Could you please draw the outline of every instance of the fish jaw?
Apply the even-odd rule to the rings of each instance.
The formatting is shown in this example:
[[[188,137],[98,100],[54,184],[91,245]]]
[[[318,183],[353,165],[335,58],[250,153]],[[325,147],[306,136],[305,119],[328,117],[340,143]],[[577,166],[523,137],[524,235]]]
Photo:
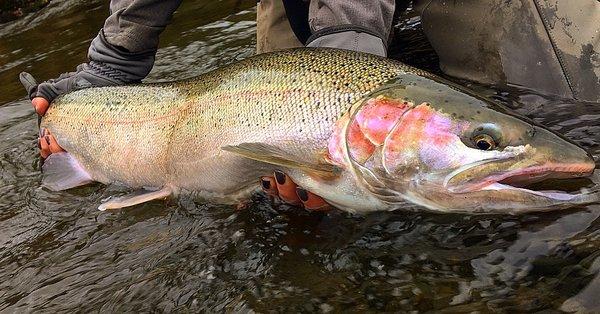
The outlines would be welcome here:
[[[586,177],[590,176],[593,172],[595,168],[595,163],[555,163],[549,162],[541,165],[537,165],[500,172],[490,175],[470,184],[459,186],[449,186],[447,178],[445,186],[450,190],[457,193],[481,190],[491,185],[500,184],[507,186],[522,186],[547,179],[564,179]]]
[[[584,150],[573,144],[559,141],[559,137],[508,148],[490,154],[474,151],[471,160],[465,155],[464,160],[469,161],[456,168],[442,168],[433,170],[429,167],[429,172],[420,172],[411,178],[410,196],[414,202],[424,204],[430,208],[442,211],[516,213],[533,211],[558,209],[581,204],[595,202],[599,199],[600,193],[583,190],[575,193],[554,190],[548,191],[529,189],[528,185],[548,179],[570,179],[588,177],[594,172],[595,166],[594,160]],[[554,148],[548,147],[557,143],[561,143]],[[457,151],[472,149],[463,147]],[[431,161],[423,164],[431,166]],[[455,151],[453,155],[462,155]]]
[[[590,189],[581,188],[576,192],[572,192],[557,190],[537,190],[528,188],[526,185],[548,179],[567,179],[588,177],[593,174],[595,165],[591,163],[547,163],[540,166],[532,166],[513,170],[487,177],[478,183],[462,187],[461,189],[446,190],[443,196],[431,194],[430,199],[438,199],[438,204],[446,204],[440,207],[450,208],[447,205],[458,199],[463,203],[452,206],[457,210],[461,211],[470,206],[478,211],[516,213],[559,209],[576,205],[593,203],[600,201],[600,192],[597,187]],[[469,198],[470,202],[462,201]],[[442,190],[436,188],[432,190]]]
[[[447,174],[441,173],[422,173],[411,178],[405,193],[406,199],[435,211],[446,212],[489,213],[497,213],[518,214],[526,212],[556,210],[600,201],[600,191],[595,181],[592,185],[574,192],[555,190],[537,190],[527,186],[547,179],[565,180],[577,178],[586,178],[593,175],[595,168],[593,158],[589,160],[557,163],[547,160],[539,165],[516,153],[515,156],[502,158],[485,160],[465,166]],[[479,175],[476,180],[471,180],[467,183],[460,184],[456,182],[450,183],[453,176],[460,176],[461,172],[469,168],[477,169],[470,172]],[[498,171],[498,165],[508,165],[512,163],[510,170]],[[522,157],[521,162],[515,161]],[[529,151],[523,148],[522,152]],[[493,171],[485,168],[490,167]]]

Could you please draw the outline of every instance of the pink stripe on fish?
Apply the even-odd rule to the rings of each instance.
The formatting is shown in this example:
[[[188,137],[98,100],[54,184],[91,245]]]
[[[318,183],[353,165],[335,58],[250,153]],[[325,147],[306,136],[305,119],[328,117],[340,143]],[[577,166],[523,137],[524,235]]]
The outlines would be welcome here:
[[[442,169],[459,166],[469,153],[468,149],[462,142],[459,135],[469,124],[459,123],[448,115],[438,111],[427,104],[427,102],[417,106],[403,115],[398,124],[386,141],[384,151],[384,163],[388,171],[399,171],[399,167],[408,167],[417,168],[422,165],[432,169]]]
[[[376,145],[381,145],[398,120],[410,105],[408,102],[401,102],[386,98],[380,97],[374,98],[368,100],[366,105],[360,110],[356,116],[356,119],[362,131],[371,142]]]
[[[359,163],[363,163],[372,156],[377,146],[382,145],[386,137],[403,114],[412,104],[404,101],[398,101],[380,96],[380,97],[369,99],[356,115],[354,121],[349,121],[349,113],[346,114],[336,122],[333,132],[328,144],[329,160],[337,164],[344,164],[344,152],[343,148],[347,141],[351,157]],[[346,139],[343,133],[344,127],[349,123],[347,137]]]

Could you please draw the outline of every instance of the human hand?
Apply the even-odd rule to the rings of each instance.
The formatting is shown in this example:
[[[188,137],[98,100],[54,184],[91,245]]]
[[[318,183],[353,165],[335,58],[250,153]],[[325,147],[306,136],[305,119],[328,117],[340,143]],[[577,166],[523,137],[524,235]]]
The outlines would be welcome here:
[[[20,80],[26,90],[34,108],[38,115],[44,115],[53,100],[60,95],[84,88],[120,85],[139,82],[149,73],[154,62],[155,51],[148,51],[141,53],[131,53],[123,48],[111,45],[105,38],[102,32],[93,40],[88,52],[89,62],[79,65],[75,71],[62,74],[58,78],[48,80],[38,84],[32,75],[26,72],[20,73]]]
[[[84,88],[96,86],[122,85],[121,81],[102,76],[101,70],[88,64],[83,64],[78,67],[76,72],[70,72],[62,74],[58,78],[45,81],[39,84],[32,75],[26,72],[22,72],[19,77],[21,82],[26,89],[33,106],[37,114],[41,116],[45,114],[51,102],[60,95]]]
[[[326,211],[331,209],[331,206],[323,198],[304,189],[296,185],[289,176],[280,171],[275,171],[273,176],[260,177],[260,183],[263,190],[267,195],[281,199],[284,202],[291,205],[301,205],[308,210],[313,211]]]

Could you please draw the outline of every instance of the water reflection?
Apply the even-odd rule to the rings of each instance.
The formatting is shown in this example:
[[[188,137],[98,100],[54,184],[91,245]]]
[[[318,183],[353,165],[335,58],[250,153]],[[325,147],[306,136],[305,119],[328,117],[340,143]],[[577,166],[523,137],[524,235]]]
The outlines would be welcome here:
[[[566,211],[515,216],[491,215],[445,215],[405,211],[357,217],[338,212],[314,216],[286,206],[276,206],[258,196],[248,210],[241,211],[225,206],[197,203],[189,199],[145,204],[124,211],[100,212],[95,209],[102,200],[124,189],[96,185],[55,194],[40,188],[34,116],[15,75],[26,68],[43,80],[73,67],[85,57],[85,49],[105,16],[107,1],[55,1],[50,9],[0,28],[0,78],[3,82],[0,95],[0,242],[0,311],[18,312],[29,311],[243,311],[406,311],[487,312],[538,311],[550,309],[600,311],[599,300],[600,208],[598,204]],[[253,54],[255,28],[253,3],[230,1],[188,1],[163,36],[157,62],[148,81],[175,79],[192,76]],[[518,88],[492,88],[472,85],[481,93],[499,100],[585,146],[598,158],[600,153],[600,108],[597,104],[571,103]],[[418,30],[418,20],[411,20],[398,27],[407,34],[406,40],[415,44],[396,49],[395,57],[435,70],[435,60]]]

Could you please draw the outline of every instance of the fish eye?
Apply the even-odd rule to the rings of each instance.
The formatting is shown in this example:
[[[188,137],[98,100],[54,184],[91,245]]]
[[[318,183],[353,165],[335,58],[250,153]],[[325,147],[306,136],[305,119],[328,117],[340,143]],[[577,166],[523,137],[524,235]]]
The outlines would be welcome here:
[[[475,127],[470,133],[470,135],[465,137],[463,141],[467,146],[477,149],[482,150],[488,151],[497,149],[502,146],[501,142],[503,137],[501,129],[495,124],[491,123],[484,123]]]
[[[474,144],[477,149],[484,150],[492,150],[496,148],[497,147],[497,143],[496,142],[490,135],[486,134],[477,134],[473,139]]]

